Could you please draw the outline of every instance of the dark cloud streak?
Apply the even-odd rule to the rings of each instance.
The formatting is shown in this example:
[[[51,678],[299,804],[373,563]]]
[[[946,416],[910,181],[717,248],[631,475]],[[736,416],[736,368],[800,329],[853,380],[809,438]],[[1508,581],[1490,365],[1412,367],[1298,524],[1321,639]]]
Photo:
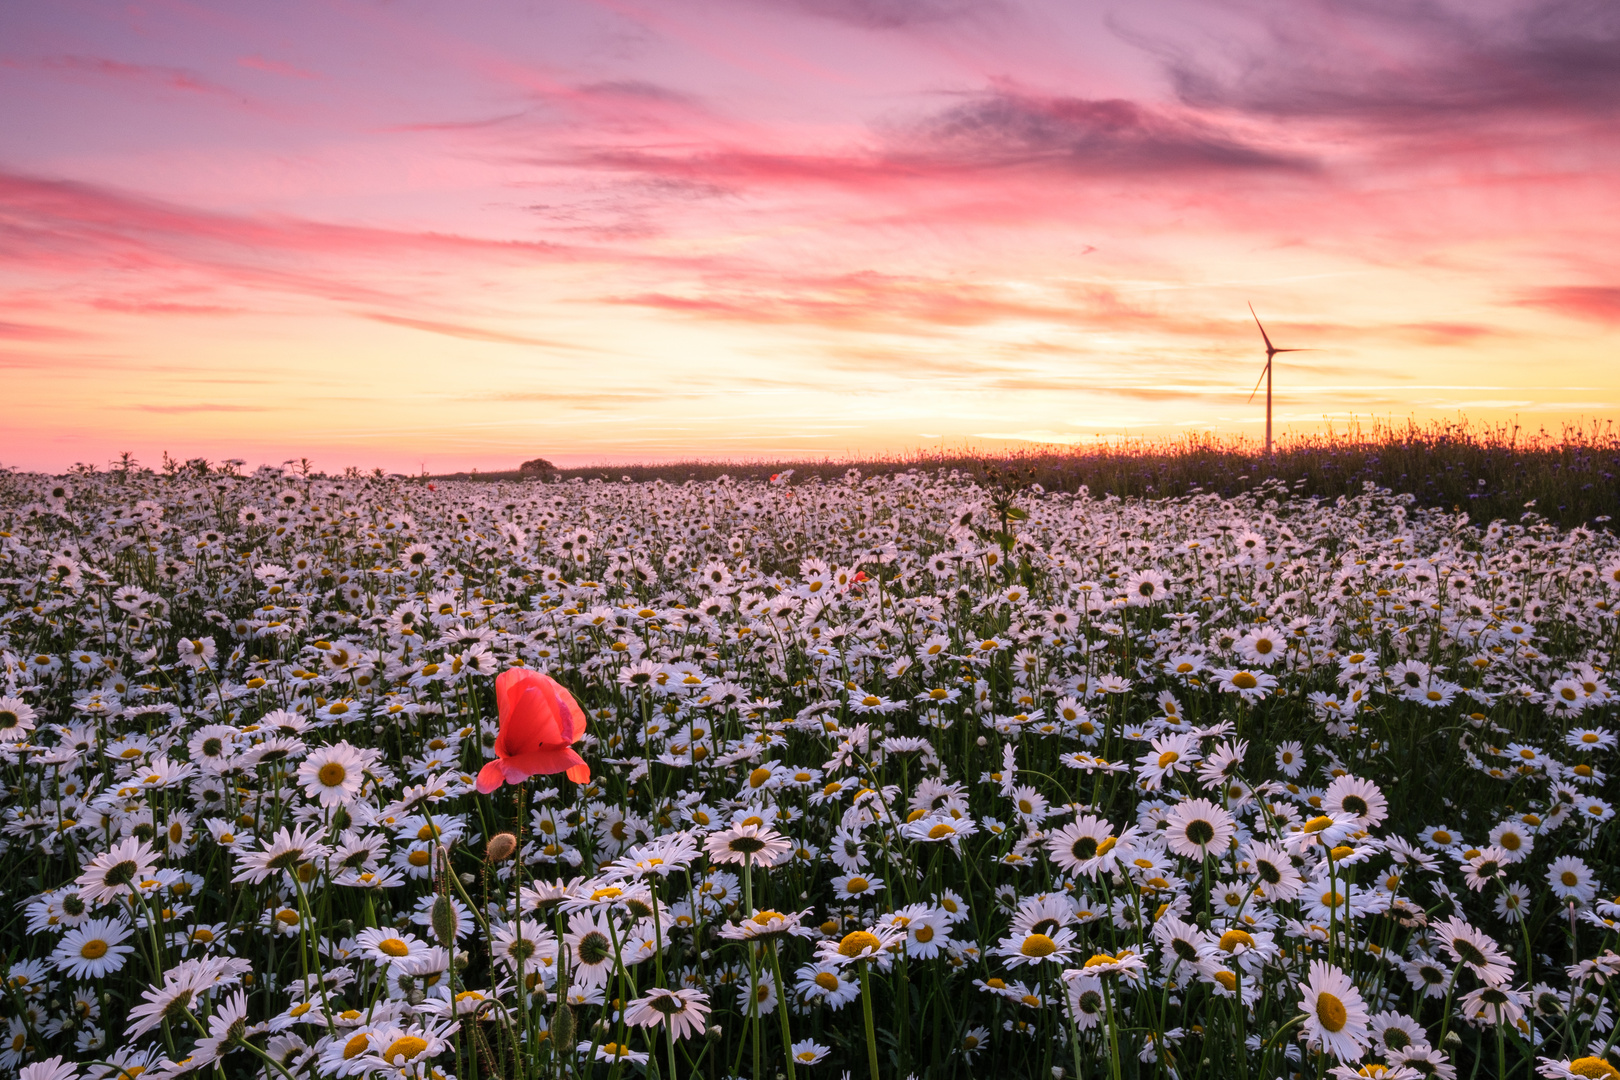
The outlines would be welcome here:
[[[1086,174],[1166,174],[1192,170],[1313,171],[1315,166],[1307,159],[1254,146],[1205,119],[1171,114],[1127,100],[1036,96],[998,90],[945,110],[916,125],[906,142],[916,142],[922,159],[954,163],[964,168],[993,168],[1045,164],[1062,171]],[[909,155],[903,151],[896,155],[903,162]]]
[[[1506,10],[1464,5],[1446,6],[1431,0],[1315,0],[1278,6],[1265,22],[1263,47],[1233,48],[1222,58],[1202,56],[1163,40],[1121,29],[1123,36],[1160,54],[1180,100],[1195,108],[1232,110],[1275,117],[1359,122],[1378,127],[1425,130],[1460,124],[1469,132],[1491,119],[1558,114],[1587,118],[1611,126],[1620,101],[1620,6],[1606,0],[1518,0]]]
[[[868,30],[896,30],[957,21],[1001,12],[1003,6],[991,0],[757,0],[756,6],[779,9],[788,8],[816,17]]]

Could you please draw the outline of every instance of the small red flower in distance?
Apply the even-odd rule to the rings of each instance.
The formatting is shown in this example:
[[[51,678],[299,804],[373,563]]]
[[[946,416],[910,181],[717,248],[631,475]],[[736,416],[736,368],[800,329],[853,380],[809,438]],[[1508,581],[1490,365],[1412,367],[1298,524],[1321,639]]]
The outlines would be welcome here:
[[[564,772],[577,784],[590,780],[590,768],[570,745],[583,736],[587,717],[568,690],[546,674],[516,667],[498,675],[495,685],[500,726],[494,746],[496,759],[486,764],[477,776],[477,790],[488,795],[506,783],[518,784],[534,775]]]

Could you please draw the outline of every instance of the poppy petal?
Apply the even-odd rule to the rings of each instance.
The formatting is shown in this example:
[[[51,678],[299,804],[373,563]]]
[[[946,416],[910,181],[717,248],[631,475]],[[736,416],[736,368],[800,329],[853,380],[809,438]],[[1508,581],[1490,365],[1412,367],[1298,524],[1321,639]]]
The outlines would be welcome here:
[[[585,733],[587,720],[585,713],[567,688],[552,680],[552,684],[563,715],[566,719],[563,741],[570,744],[581,738]]]
[[[513,668],[499,674],[495,681],[496,698],[498,715],[504,723],[517,699],[526,686],[533,685],[544,676],[532,670],[520,668]]]
[[[483,794],[490,794],[507,782],[507,777],[501,761],[498,759],[488,762],[478,773],[476,784],[477,790]]]
[[[504,744],[497,749],[506,751],[501,756],[512,757],[528,752],[540,746],[564,744],[560,723],[561,715],[554,697],[544,685],[530,685],[525,688],[513,703],[510,714],[503,719],[497,742]]]
[[[536,685],[525,690],[512,708],[512,723],[515,737],[507,739],[507,746],[520,753],[541,746],[561,746],[573,741],[565,737],[562,726],[567,718],[550,686]]]
[[[547,774],[562,772],[581,763],[579,755],[566,746],[549,745],[504,760],[508,767],[523,770],[526,775]]]

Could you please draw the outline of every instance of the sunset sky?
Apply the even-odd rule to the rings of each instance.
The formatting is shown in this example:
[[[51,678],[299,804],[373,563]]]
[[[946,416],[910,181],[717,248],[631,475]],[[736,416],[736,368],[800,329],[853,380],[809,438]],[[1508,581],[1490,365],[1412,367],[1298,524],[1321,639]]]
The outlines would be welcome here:
[[[1264,397],[1246,403],[1264,358],[1249,301],[1279,344],[1317,349],[1278,358],[1278,424],[1294,432],[1376,418],[1515,418],[1530,427],[1620,415],[1620,6],[1608,0],[1287,0],[590,0],[107,4],[57,0],[0,5],[0,466],[53,470],[118,455],[313,460],[318,468],[503,469],[536,455],[558,462],[795,456],[1213,431],[1260,436]]]

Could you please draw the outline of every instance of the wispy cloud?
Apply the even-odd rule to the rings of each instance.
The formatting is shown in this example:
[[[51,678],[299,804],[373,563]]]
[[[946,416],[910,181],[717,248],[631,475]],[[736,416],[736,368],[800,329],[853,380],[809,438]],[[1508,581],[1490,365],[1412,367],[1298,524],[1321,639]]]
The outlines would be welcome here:
[[[51,341],[75,339],[86,336],[84,332],[61,327],[0,321],[0,339],[22,341]]]
[[[320,74],[287,62],[270,58],[257,54],[238,57],[237,61],[238,65],[245,68],[300,80],[313,80],[323,78]]]
[[[214,304],[206,304],[178,301],[132,298],[97,297],[87,300],[88,305],[96,310],[124,314],[145,315],[157,317],[182,316],[207,316],[241,314],[245,308]]]
[[[92,76],[184,93],[205,95],[245,104],[249,99],[242,93],[185,68],[122,61],[105,57],[80,55],[59,55],[30,60],[4,60],[7,66],[30,66],[61,73]]]
[[[594,348],[555,340],[497,331],[461,324],[419,319],[374,312],[363,312],[361,317],[377,322],[465,340],[527,346],[535,346],[558,350],[596,352]]]
[[[273,411],[271,406],[224,403],[189,403],[187,404],[135,404],[127,407],[142,412],[163,415],[178,415],[202,413],[259,413]]]
[[[484,238],[433,230],[406,230],[327,222],[300,217],[224,213],[179,205],[124,192],[104,186],[0,171],[0,221],[8,225],[11,239],[47,255],[53,246],[63,252],[85,249],[98,242],[105,248],[163,241],[193,243],[197,251],[207,244],[244,253],[277,252],[385,257],[459,253],[529,259],[563,255],[560,246],[546,242]]]
[[[1059,282],[1032,288],[1021,283],[996,284],[971,280],[863,271],[855,273],[820,277],[784,273],[708,274],[683,293],[642,293],[607,298],[613,303],[649,307],[692,318],[765,326],[795,324],[847,331],[904,334],[922,338],[952,337],[967,328],[1016,323],[1030,332],[1058,329],[1074,333],[1113,331],[1184,337],[1212,343],[1254,336],[1246,316],[1215,320],[1187,312],[1148,293],[1130,296],[1107,284]],[[1032,343],[1027,351],[1072,352],[1075,347]]]
[[[221,300],[229,290],[256,296],[290,295],[356,304],[420,309],[432,299],[411,282],[449,262],[492,267],[536,265],[591,257],[585,252],[548,241],[478,237],[450,231],[393,229],[282,215],[221,212],[153,199],[100,185],[0,172],[0,269],[33,276],[56,275],[70,282],[94,281],[101,285],[83,302],[104,310],[148,310],[153,288],[196,294],[199,280]],[[125,295],[108,294],[108,271],[129,274]],[[207,308],[235,305],[168,300],[185,306],[172,314],[201,314]]]
[[[546,162],[703,186],[706,191],[788,190],[819,186],[877,197],[903,198],[906,191],[998,182],[1014,172],[1103,180],[1125,176],[1169,180],[1192,173],[1240,175],[1246,173],[1309,176],[1319,171],[1316,162],[1296,149],[1268,146],[1215,120],[1183,110],[1157,108],[1130,100],[1037,95],[1003,87],[962,95],[951,105],[919,114],[887,116],[874,124],[863,139],[824,149],[778,149],[738,145],[723,134],[666,150],[629,146],[580,148],[577,153],[554,153]]]

